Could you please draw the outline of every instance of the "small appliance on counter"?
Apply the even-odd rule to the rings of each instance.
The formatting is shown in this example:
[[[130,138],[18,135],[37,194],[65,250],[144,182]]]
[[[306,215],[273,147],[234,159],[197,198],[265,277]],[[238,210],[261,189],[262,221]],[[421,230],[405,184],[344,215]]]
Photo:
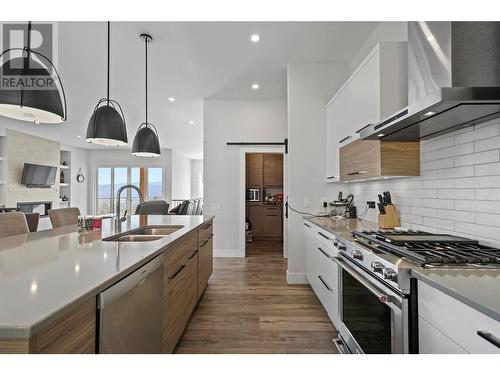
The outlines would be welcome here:
[[[331,210],[329,215],[330,217],[337,216],[343,216],[347,218],[356,218],[356,208],[353,204],[354,196],[350,193],[344,198],[342,192],[339,192],[337,200],[329,203]]]
[[[246,190],[246,201],[249,202],[260,202],[260,189],[256,188],[251,188]]]

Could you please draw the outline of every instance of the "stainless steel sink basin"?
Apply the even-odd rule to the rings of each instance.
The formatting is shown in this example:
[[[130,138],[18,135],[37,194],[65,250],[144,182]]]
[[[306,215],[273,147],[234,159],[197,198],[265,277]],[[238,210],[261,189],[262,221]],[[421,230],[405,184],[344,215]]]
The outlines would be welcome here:
[[[151,226],[140,228],[127,232],[103,239],[103,241],[126,242],[141,242],[154,241],[158,240],[175,232],[184,227],[181,225],[159,225],[157,226]]]
[[[141,228],[132,232],[130,234],[139,235],[165,236],[169,235],[182,228],[184,226],[176,225],[172,225],[170,226],[161,226],[151,227]]]
[[[159,240],[165,236],[140,235],[124,235],[113,239],[109,239],[108,241],[127,242],[143,242]]]

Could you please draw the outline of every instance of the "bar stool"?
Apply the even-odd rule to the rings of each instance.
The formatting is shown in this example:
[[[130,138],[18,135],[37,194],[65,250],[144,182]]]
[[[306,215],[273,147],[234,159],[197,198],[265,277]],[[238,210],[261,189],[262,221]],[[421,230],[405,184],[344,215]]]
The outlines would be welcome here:
[[[56,228],[64,226],[73,225],[77,225],[78,221],[78,216],[80,216],[80,212],[79,208],[75,207],[71,207],[69,208],[52,209],[48,211],[49,217],[53,228]]]

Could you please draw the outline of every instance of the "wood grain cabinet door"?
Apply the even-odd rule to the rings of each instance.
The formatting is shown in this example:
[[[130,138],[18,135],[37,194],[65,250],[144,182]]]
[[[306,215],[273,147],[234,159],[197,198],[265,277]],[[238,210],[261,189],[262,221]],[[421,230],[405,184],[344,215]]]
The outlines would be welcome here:
[[[36,353],[47,354],[82,354],[86,353],[90,354],[95,353],[96,341],[96,300],[94,297],[76,307],[50,326],[38,332],[34,338],[34,349]]]
[[[261,203],[255,204],[251,203],[247,205],[247,214],[250,221],[252,225],[252,232],[253,236],[264,236],[263,210]]]
[[[283,155],[279,154],[277,155],[276,156],[276,185],[278,186],[282,186],[284,185],[283,168]]]
[[[253,153],[247,153],[246,156],[246,188],[261,188],[263,183],[263,154]]]
[[[206,239],[201,243],[199,248],[198,269],[198,299],[200,299],[207,286],[210,277],[213,271],[213,235]]]
[[[264,154],[264,158],[263,167],[264,171],[263,176],[264,187],[273,187],[277,185],[276,179],[277,175],[276,154]]]

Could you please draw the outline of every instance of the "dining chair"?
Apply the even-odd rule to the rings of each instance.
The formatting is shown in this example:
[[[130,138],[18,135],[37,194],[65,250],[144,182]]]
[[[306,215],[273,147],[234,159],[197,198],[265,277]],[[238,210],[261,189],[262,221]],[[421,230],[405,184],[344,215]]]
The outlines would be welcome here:
[[[22,234],[29,233],[29,228],[24,213],[20,212],[8,212],[4,213],[0,213],[0,238]]]
[[[64,226],[73,225],[77,225],[78,221],[78,216],[80,216],[80,212],[79,208],[75,207],[70,207],[68,208],[52,209],[48,211],[48,214],[53,228],[56,228]]]
[[[154,200],[152,201],[147,201],[139,204],[136,209],[135,214],[142,215],[168,215],[169,205],[166,201],[160,200]]]

